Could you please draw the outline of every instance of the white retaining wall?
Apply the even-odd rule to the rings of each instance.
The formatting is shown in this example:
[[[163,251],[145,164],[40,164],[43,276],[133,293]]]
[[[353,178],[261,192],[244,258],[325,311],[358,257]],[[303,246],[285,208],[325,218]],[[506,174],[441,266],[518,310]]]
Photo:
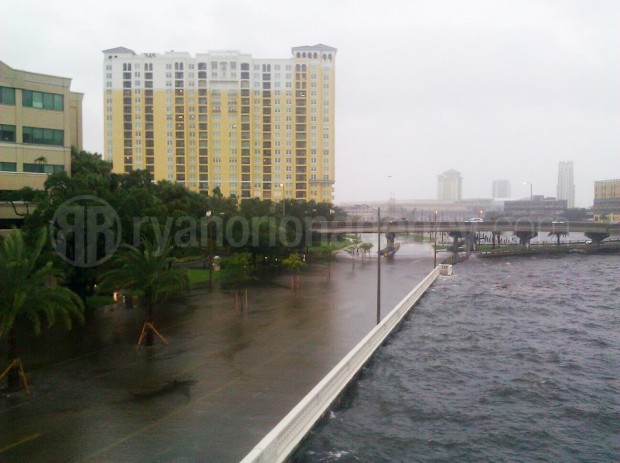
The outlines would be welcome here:
[[[441,271],[439,266],[432,271],[374,328],[290,411],[254,448],[240,463],[273,463],[285,461],[315,424],[369,359],[374,352],[436,279]]]

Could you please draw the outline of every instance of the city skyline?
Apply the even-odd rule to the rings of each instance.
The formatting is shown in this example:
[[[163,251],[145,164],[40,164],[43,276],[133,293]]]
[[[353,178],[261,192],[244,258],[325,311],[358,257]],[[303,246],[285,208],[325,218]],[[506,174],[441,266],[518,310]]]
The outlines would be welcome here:
[[[84,94],[84,149],[103,153],[103,108],[101,50],[121,45],[140,51],[186,50],[191,53],[207,50],[242,50],[256,57],[284,56],[291,45],[328,44],[338,49],[338,70],[336,74],[335,171],[335,201],[390,198],[432,198],[436,194],[436,174],[452,168],[463,174],[463,198],[488,197],[492,180],[503,177],[512,183],[512,197],[527,197],[531,183],[534,194],[556,196],[557,162],[570,158],[574,165],[577,207],[592,206],[595,180],[619,177],[620,165],[617,125],[620,108],[620,68],[615,45],[620,39],[615,23],[620,16],[620,3],[598,1],[591,4],[575,1],[558,3],[473,1],[405,2],[394,1],[381,4],[365,1],[294,3],[281,0],[256,3],[248,1],[185,2],[183,8],[173,9],[141,2],[84,5],[67,0],[46,1],[35,9],[16,0],[7,0],[0,8],[12,20],[3,27],[0,56],[11,68],[72,78],[71,88]]]

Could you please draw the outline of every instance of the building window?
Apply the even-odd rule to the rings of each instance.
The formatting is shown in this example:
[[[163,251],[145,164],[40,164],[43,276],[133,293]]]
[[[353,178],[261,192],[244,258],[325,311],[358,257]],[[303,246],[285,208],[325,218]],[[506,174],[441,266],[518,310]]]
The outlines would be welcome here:
[[[0,171],[11,172],[16,172],[17,164],[16,162],[0,162]]]
[[[0,124],[0,141],[5,142],[15,142],[16,140],[16,126],[12,125]]]
[[[64,166],[62,165],[45,164],[37,163],[23,163],[23,172],[40,173],[53,173],[64,172]]]
[[[64,146],[64,131],[62,130],[29,127],[23,126],[23,134],[22,143],[51,145]]]
[[[26,90],[22,90],[22,105],[25,107],[30,107],[40,109],[63,111],[64,109],[64,101],[62,95],[49,93]]]
[[[9,105],[15,105],[15,88],[7,87],[0,87],[0,104]]]

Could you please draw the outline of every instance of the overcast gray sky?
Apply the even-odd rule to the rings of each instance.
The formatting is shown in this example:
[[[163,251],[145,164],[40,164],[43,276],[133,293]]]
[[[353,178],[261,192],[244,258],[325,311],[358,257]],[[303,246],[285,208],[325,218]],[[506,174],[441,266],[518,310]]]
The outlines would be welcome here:
[[[336,157],[336,202],[387,199],[436,198],[436,175],[453,168],[462,173],[464,198],[490,197],[492,180],[504,177],[511,181],[513,197],[529,197],[529,187],[522,182],[532,182],[534,194],[556,195],[558,161],[574,161],[577,206],[592,205],[593,181],[620,177],[620,0],[511,0],[421,0],[321,0],[309,1],[277,0],[178,0],[171,2],[132,0],[3,0],[0,4],[0,59],[13,68],[73,78],[72,90],[84,93],[84,149],[103,152],[102,78],[103,49],[122,46],[141,52],[187,51],[193,53],[229,48],[252,54],[256,58],[289,58],[291,47],[323,43],[337,48]]]

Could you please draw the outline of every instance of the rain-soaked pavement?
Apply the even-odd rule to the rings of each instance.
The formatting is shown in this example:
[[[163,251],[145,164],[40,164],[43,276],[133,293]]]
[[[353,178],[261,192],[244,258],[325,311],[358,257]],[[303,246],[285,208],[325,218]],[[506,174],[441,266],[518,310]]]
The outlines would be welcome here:
[[[50,338],[41,338],[22,356],[31,381],[32,397],[19,393],[0,400],[0,461],[19,462],[99,461],[112,462],[236,462],[243,458],[375,324],[376,292],[376,260],[356,261],[354,268],[345,256],[332,264],[331,278],[327,279],[326,266],[316,266],[301,276],[301,288],[294,293],[290,288],[290,277],[281,274],[270,284],[248,289],[249,310],[237,313],[231,293],[219,290],[193,289],[188,297],[162,304],[156,311],[155,325],[170,342],[169,348],[157,342],[154,348],[136,350],[135,344],[143,318],[142,309],[111,306],[96,312],[96,323],[50,343]],[[432,252],[428,245],[404,245],[394,261],[382,260],[382,306],[384,315],[432,269]]]

